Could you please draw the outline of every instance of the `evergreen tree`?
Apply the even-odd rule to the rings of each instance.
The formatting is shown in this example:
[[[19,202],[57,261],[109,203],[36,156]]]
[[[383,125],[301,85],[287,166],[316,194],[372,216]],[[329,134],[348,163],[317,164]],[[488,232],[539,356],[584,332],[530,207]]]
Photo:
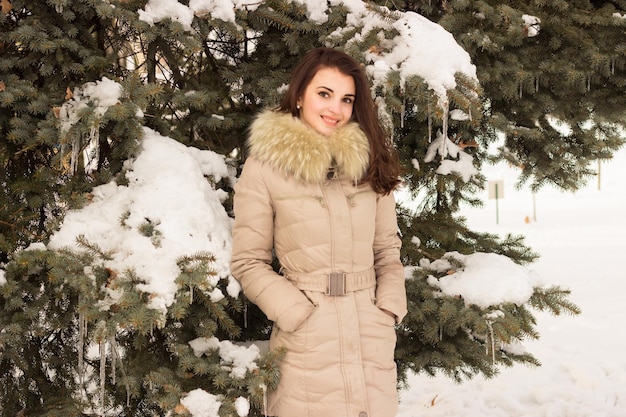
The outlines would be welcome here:
[[[483,113],[477,127],[460,124],[451,127],[451,136],[483,163],[505,160],[520,168],[519,185],[528,181],[534,191],[545,185],[553,185],[568,191],[576,190],[595,174],[595,166],[622,146],[626,105],[625,58],[623,33],[626,5],[623,1],[591,2],[448,1],[442,2],[401,1],[392,3],[398,10],[419,12],[445,27],[472,57],[483,92]],[[506,313],[493,323],[483,319],[493,313],[464,305],[460,300],[434,300],[425,279],[430,274],[440,277],[449,272],[424,268],[416,273],[416,279],[408,281],[409,298],[420,302],[412,305],[404,331],[399,332],[399,366],[430,373],[441,371],[457,379],[480,372],[488,376],[497,371],[483,348],[464,333],[470,329],[473,334],[489,334],[505,344],[512,341],[511,337],[532,338],[537,336],[532,328],[534,320],[526,307],[531,307],[553,311],[577,311],[558,288],[536,293],[528,306],[501,306]],[[523,264],[532,261],[537,255],[523,245],[523,237],[478,234],[467,229],[463,219],[456,216],[459,202],[481,205],[475,198],[476,190],[484,186],[478,175],[473,184],[438,175],[431,168],[407,175],[413,194],[422,198],[420,206],[412,213],[402,209],[405,254],[410,265],[422,256],[431,261],[439,259],[445,251],[501,253]],[[423,160],[423,152],[428,146],[422,117],[406,113],[403,128],[397,132],[399,149],[405,160],[412,158]],[[493,353],[496,361],[507,365],[515,361],[538,364],[532,355],[510,355],[504,347]],[[501,137],[505,141],[493,155],[484,150],[492,143],[501,143]],[[422,246],[416,248],[410,241],[417,236]]]
[[[485,117],[477,139],[483,144],[505,141],[496,153],[490,157],[493,161],[505,160],[520,168],[519,184],[528,182],[534,191],[545,185],[553,185],[567,191],[577,190],[594,176],[599,162],[607,159],[623,145],[624,114],[626,106],[626,61],[624,33],[626,4],[623,0],[605,1],[503,1],[481,0],[477,1],[394,1],[394,6],[403,11],[412,10],[427,16],[447,29],[471,56],[484,92]]]
[[[189,342],[199,339],[240,342],[268,338],[269,321],[240,295],[214,302],[208,294],[213,254],[201,252],[180,259],[176,299],[163,315],[148,307],[150,296],[139,289],[144,278],[131,271],[112,271],[105,262],[112,255],[78,236],[79,250],[46,250],[44,245],[68,210],[89,204],[90,190],[103,183],[126,184],[124,162],[136,157],[144,125],[190,146],[229,155],[237,168],[244,160],[247,125],[258,109],[275,105],[294,65],[307,50],[324,44],[343,48],[366,65],[392,50],[400,31],[391,25],[411,9],[440,22],[473,57],[480,83],[459,71],[455,88],[447,90],[445,105],[422,78],[391,70],[373,89],[383,119],[402,156],[407,184],[419,207],[399,209],[404,264],[416,266],[414,276],[408,279],[409,314],[399,330],[397,361],[402,379],[408,370],[432,373],[442,371],[456,379],[481,373],[488,376],[515,362],[537,364],[531,354],[517,354],[507,346],[536,334],[531,309],[576,313],[579,309],[567,300],[568,292],[559,288],[537,288],[529,302],[480,308],[466,305],[461,298],[441,296],[430,282],[463,265],[451,253],[498,252],[524,265],[536,257],[519,236],[500,237],[471,231],[457,215],[461,203],[481,204],[476,194],[485,184],[479,172],[470,178],[436,173],[442,157],[454,161],[454,155],[426,158],[436,141],[445,139],[472,157],[476,168],[489,158],[506,159],[523,166],[522,180],[532,177],[536,187],[548,182],[574,189],[589,173],[589,162],[608,157],[621,143],[616,134],[624,109],[624,51],[622,38],[608,35],[623,28],[624,3],[616,2],[568,5],[563,2],[431,2],[393,2],[399,12],[367,2],[376,29],[353,23],[348,6],[330,5],[321,19],[299,1],[270,0],[235,9],[232,17],[199,8],[187,19],[145,20],[148,0],[3,0],[0,16],[0,262],[7,282],[0,287],[0,348],[0,415],[149,415],[185,412],[179,400],[197,387],[221,398],[220,415],[235,415],[235,399],[245,396],[252,406],[251,415],[262,415],[263,389],[276,384],[280,351],[261,356],[257,371],[233,379],[215,347],[198,356]],[[114,105],[91,102],[87,107],[72,106],[89,85],[114,79],[122,86],[122,94]],[[529,37],[522,14],[541,17],[540,36]],[[572,56],[580,38],[598,55]],[[494,157],[486,147],[504,134],[506,146]],[[553,119],[570,124],[573,133],[565,135],[547,122]],[[156,239],[156,230],[147,222],[141,233]],[[449,109],[462,109],[467,117],[451,117]],[[230,184],[223,181],[212,185],[230,192]],[[110,303],[110,291],[122,294]],[[226,285],[225,277],[219,277],[217,287]]]

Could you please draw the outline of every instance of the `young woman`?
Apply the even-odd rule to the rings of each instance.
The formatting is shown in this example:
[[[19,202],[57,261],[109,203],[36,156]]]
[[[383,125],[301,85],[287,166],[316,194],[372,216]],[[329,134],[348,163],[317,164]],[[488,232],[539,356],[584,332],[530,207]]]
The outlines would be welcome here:
[[[366,78],[359,64],[345,53],[330,48],[319,48],[309,52],[294,70],[288,90],[278,108],[261,113],[252,124],[248,141],[249,155],[235,189],[233,239],[231,270],[242,286],[245,295],[261,309],[274,324],[270,340],[270,348],[284,347],[287,351],[280,368],[281,376],[277,389],[268,394],[268,415],[282,417],[394,417],[397,412],[397,378],[394,356],[396,339],[394,327],[406,315],[406,298],[393,191],[399,182],[399,168],[395,151],[380,126]],[[271,267],[274,254],[282,268],[278,274]]]

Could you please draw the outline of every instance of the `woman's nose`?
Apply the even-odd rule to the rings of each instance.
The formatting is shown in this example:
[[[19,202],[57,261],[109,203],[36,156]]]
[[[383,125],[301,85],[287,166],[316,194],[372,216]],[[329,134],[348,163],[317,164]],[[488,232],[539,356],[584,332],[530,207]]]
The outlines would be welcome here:
[[[328,109],[334,113],[339,113],[340,111],[341,102],[337,100],[332,100]]]

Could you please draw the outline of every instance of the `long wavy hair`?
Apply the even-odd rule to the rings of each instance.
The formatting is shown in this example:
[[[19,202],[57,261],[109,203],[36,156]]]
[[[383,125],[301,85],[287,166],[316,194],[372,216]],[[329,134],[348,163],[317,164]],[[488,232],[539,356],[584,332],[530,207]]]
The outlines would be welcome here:
[[[291,113],[294,117],[299,117],[299,110],[297,106],[298,99],[302,97],[307,87],[317,72],[322,68],[335,68],[354,79],[356,94],[353,109],[352,120],[358,123],[369,140],[370,148],[370,163],[366,174],[362,181],[369,183],[376,193],[387,194],[394,190],[400,182],[400,168],[397,153],[392,142],[386,135],[377,116],[376,107],[371,95],[368,80],[360,64],[344,52],[331,48],[321,47],[309,51],[302,59],[293,71],[289,86],[277,110],[287,113]]]

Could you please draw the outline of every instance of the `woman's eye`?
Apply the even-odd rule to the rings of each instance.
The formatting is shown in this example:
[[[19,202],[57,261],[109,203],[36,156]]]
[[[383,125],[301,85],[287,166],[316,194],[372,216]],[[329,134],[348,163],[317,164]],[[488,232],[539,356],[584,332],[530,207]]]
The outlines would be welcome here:
[[[329,95],[328,92],[324,91],[320,91],[318,94],[322,97],[326,98],[330,96]]]
[[[344,103],[351,104],[353,103],[353,99],[349,97],[347,97],[343,99]]]

